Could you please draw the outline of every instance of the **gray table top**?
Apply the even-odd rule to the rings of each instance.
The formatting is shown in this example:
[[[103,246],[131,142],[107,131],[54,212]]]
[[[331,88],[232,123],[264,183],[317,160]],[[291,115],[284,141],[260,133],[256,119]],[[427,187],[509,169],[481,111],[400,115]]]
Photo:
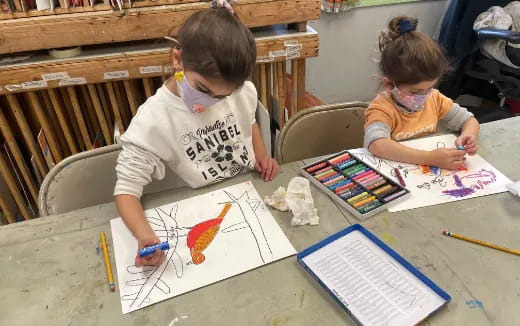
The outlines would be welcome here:
[[[102,253],[98,253],[100,231],[106,232],[113,261],[109,220],[118,216],[113,202],[68,213],[0,227],[0,325],[11,325],[160,325],[355,325],[352,320],[298,264],[294,256],[226,280],[159,303],[126,315],[122,315],[119,295],[108,290]],[[446,229],[520,250],[520,200],[509,193],[503,193],[440,205],[395,213],[383,212],[361,223],[413,264],[452,296],[452,302],[426,321],[425,325],[518,325],[516,313],[520,304],[520,257],[441,236],[440,230]],[[312,186],[313,196],[321,218],[319,226],[291,227],[291,214],[272,210],[273,215],[298,252],[347,226],[361,222],[335,204],[322,192]],[[519,180],[520,146],[520,117],[483,124],[479,141],[481,155],[512,180]],[[184,188],[155,194],[144,198],[145,207],[150,208],[252,179],[261,196],[270,194],[280,185],[287,185],[305,162],[282,165],[281,174],[271,183],[262,182],[256,174],[244,175],[222,183],[196,190]]]

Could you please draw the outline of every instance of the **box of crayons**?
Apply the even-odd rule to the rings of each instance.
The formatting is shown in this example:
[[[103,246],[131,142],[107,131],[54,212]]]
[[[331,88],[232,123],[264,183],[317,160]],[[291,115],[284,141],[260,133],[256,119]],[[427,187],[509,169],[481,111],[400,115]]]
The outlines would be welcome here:
[[[351,213],[360,219],[364,219],[380,212],[395,204],[404,200],[410,196],[410,192],[405,188],[360,159],[348,151],[344,151],[319,161],[303,167],[301,173],[307,178],[330,196],[334,200]]]

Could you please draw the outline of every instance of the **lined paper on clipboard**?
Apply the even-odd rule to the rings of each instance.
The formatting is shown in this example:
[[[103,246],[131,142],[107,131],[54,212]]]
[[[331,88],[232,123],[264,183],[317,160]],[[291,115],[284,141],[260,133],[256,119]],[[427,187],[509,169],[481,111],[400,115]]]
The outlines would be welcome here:
[[[350,231],[336,238],[333,236],[306,250],[298,255],[298,260],[361,325],[415,325],[449,301],[450,297],[422,274],[391,249],[382,243],[377,243],[373,239],[380,240],[358,225],[342,231]]]

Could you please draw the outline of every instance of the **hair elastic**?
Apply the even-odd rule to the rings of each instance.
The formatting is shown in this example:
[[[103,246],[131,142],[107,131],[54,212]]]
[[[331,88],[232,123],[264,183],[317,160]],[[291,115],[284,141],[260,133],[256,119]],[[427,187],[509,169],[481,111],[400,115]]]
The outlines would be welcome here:
[[[406,19],[405,20],[401,20],[398,25],[398,30],[401,36],[409,32],[416,30],[416,25],[411,22],[410,20]]]
[[[227,9],[231,14],[233,14],[235,13],[230,3],[232,1],[224,0],[212,0],[211,4],[211,8],[219,8],[223,7]]]

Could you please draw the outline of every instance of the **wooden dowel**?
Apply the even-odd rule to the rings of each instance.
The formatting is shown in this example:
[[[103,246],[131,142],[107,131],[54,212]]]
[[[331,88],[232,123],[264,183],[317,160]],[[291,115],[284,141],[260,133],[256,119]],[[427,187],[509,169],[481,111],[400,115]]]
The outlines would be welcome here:
[[[305,59],[298,59],[298,70],[297,77],[296,82],[297,80],[297,86],[296,84],[298,94],[297,96],[298,100],[297,109],[299,111],[305,108],[305,89],[306,67],[306,63]]]
[[[135,116],[137,112],[138,105],[136,99],[136,92],[135,87],[132,80],[124,80],[123,82],[126,93],[128,100],[131,112],[132,112],[132,116]]]
[[[48,89],[47,91],[51,101],[53,107],[58,119],[59,124],[63,133],[69,149],[72,154],[78,153],[78,149],[74,140],[74,137],[69,127],[62,105],[59,100],[58,95],[55,89]]]
[[[54,158],[54,162],[57,163],[63,159],[63,155],[53,129],[48,121],[47,116],[43,109],[39,99],[35,92],[28,92],[26,93],[36,115],[42,129],[50,149],[50,152]]]
[[[297,83],[298,77],[298,60],[291,60],[291,84],[292,88],[291,93],[291,102],[290,113],[289,117],[291,117],[295,115],[298,110],[298,81]]]
[[[74,135],[74,138],[78,144],[78,148],[80,152],[86,149],[87,145],[84,143],[82,134],[81,133],[77,119],[76,119],[70,96],[67,88],[59,88],[60,95],[65,108],[65,112],[67,120],[70,125]]]
[[[261,101],[265,108],[266,106],[267,108],[267,83],[266,68],[266,64],[261,64],[259,65],[260,71],[260,97]]]
[[[105,117],[111,134],[111,138],[113,137],[114,131],[114,119],[113,114],[111,110],[103,84],[97,84],[96,87]]]
[[[13,133],[5,116],[2,108],[0,108],[0,129],[15,160],[17,165],[28,188],[32,198],[36,203],[38,196],[38,191],[33,179],[30,171],[27,165],[20,149],[17,143]]]
[[[143,78],[143,85],[146,98],[148,98],[152,96],[153,94],[153,88],[152,79],[150,78]]]
[[[28,210],[24,199],[20,192],[20,190],[16,182],[15,178],[11,172],[10,168],[2,152],[0,152],[0,174],[6,183],[18,207],[23,215],[24,219],[31,219],[31,216]]]
[[[272,98],[273,94],[272,89],[273,80],[272,73],[273,69],[273,65],[272,63],[268,63],[267,65],[266,63],[266,75],[267,81],[266,85],[267,101],[266,108],[267,108],[270,115],[271,117],[273,113],[271,106],[272,106]]]
[[[74,87],[67,87],[67,90],[70,97],[71,102],[78,125],[80,130],[81,135],[86,146],[88,150],[92,149],[92,143],[82,112]]]
[[[10,209],[10,208],[8,204],[6,196],[10,194],[0,194],[0,208],[4,214],[4,215],[6,219],[9,224],[17,222],[15,220],[14,212]]]
[[[93,106],[103,134],[104,135],[105,143],[108,145],[112,144],[112,136],[103,111],[100,100],[97,93],[96,89],[94,85],[89,84],[87,87],[88,89],[89,96],[92,101]]]
[[[35,160],[38,169],[43,178],[47,174],[48,170],[47,166],[44,162],[43,155],[40,148],[36,143],[35,138],[32,133],[27,121],[25,118],[18,100],[14,94],[6,95],[11,111],[14,115],[26,144]]]
[[[106,85],[110,102],[113,110],[115,120],[117,124],[119,131],[120,135],[124,133],[125,129],[121,116],[119,107],[112,82],[107,82]]]
[[[56,136],[64,157],[68,157],[71,153],[68,148],[68,146],[66,142],[65,137],[58,121],[57,116],[54,111],[54,108],[50,99],[48,92],[44,91],[41,91],[41,96],[43,99],[43,103],[44,109],[48,116],[50,120],[51,127],[55,132]]]

